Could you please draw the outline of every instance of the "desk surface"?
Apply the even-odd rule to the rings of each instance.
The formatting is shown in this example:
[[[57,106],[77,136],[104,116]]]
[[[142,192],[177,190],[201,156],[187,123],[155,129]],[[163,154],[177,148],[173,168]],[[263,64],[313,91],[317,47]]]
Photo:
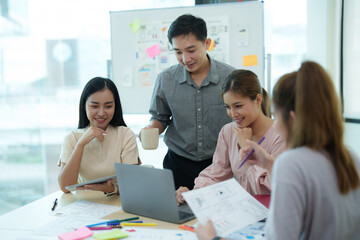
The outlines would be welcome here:
[[[25,233],[41,227],[57,218],[57,217],[51,215],[51,210],[53,203],[56,198],[58,199],[58,204],[56,208],[57,209],[70,204],[79,200],[89,201],[89,202],[105,204],[115,206],[121,206],[120,198],[118,195],[109,197],[104,196],[103,192],[89,191],[78,191],[65,194],[60,191],[56,192],[31,203],[6,214],[0,216],[0,235],[5,234],[17,231],[20,235],[21,232]],[[164,229],[179,229],[177,224],[162,221],[150,218],[140,216],[142,221],[157,223],[155,228]],[[122,219],[130,217],[139,216],[133,214],[127,213],[121,210],[103,218],[105,219]],[[184,224],[188,225],[192,225],[196,223],[196,219],[195,219]]]

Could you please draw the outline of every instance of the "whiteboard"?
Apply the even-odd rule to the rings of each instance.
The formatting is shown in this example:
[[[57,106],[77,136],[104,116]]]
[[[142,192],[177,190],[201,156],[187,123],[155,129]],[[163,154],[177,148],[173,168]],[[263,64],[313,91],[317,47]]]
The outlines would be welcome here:
[[[167,31],[169,26],[178,16],[188,13],[204,19],[207,23],[208,35],[213,41],[212,45],[213,49],[207,53],[214,58],[229,64],[238,69],[247,69],[256,73],[263,87],[264,85],[264,36],[263,3],[255,1],[253,2],[244,2],[202,5],[191,7],[186,7],[155,9],[110,12],[111,34],[112,74],[112,78],[118,88],[124,114],[143,114],[148,113],[153,89],[157,75],[165,68],[177,63],[174,52],[170,50],[167,38]]]

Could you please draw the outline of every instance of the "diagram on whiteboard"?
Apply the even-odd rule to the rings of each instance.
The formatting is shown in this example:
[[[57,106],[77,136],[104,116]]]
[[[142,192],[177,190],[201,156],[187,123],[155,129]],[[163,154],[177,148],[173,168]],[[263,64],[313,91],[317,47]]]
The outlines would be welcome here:
[[[162,71],[172,65],[178,64],[174,51],[171,50],[171,46],[167,38],[167,32],[173,20],[165,21],[151,21],[143,22],[140,20],[136,20],[136,30],[133,29],[136,43],[136,63],[135,76],[137,79],[135,85],[139,88],[151,88],[155,85],[156,76]],[[228,17],[213,17],[215,18],[203,19],[207,22],[208,38],[212,39],[208,52],[211,57],[222,62],[229,63],[229,23]]]

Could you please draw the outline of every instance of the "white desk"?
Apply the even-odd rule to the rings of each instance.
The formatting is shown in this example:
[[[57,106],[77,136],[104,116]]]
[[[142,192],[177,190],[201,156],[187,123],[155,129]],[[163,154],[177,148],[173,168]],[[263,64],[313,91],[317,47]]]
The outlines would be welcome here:
[[[31,231],[39,228],[54,220],[59,217],[51,216],[51,210],[53,203],[56,198],[58,199],[57,209],[70,204],[78,200],[82,200],[91,202],[117,206],[121,206],[120,196],[116,196],[106,197],[102,192],[90,191],[78,191],[66,194],[60,191],[56,192],[15,210],[4,215],[0,216],[0,239],[16,239],[20,240],[31,239],[53,239],[55,238],[43,237],[31,238],[30,235]],[[157,223],[155,228],[164,229],[179,229],[177,224],[175,224],[158,220],[139,216],[143,221]],[[128,214],[121,210],[105,217],[104,219],[122,219],[137,216],[139,215]],[[196,219],[195,219],[184,224],[188,225],[192,225],[196,223]]]

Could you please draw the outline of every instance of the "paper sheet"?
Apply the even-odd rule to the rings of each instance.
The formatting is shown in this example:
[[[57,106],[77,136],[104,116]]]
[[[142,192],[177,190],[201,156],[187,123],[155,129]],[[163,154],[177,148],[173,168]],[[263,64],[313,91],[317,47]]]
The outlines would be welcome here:
[[[72,216],[76,218],[82,218],[80,217],[89,218],[102,218],[113,213],[121,210],[121,207],[95,203],[80,200],[64,207],[60,208],[52,213],[56,216]]]
[[[156,228],[134,228],[126,227],[122,229],[122,231],[128,234],[129,236],[130,237],[125,239],[134,240],[142,240],[146,239],[151,240],[197,240],[196,234],[192,232],[188,231],[180,230],[154,229]]]
[[[56,236],[56,237],[61,234],[73,231],[76,229],[87,225],[104,221],[104,219],[83,218],[79,217],[67,217],[63,216],[65,217],[59,217],[55,220],[54,220],[43,226],[38,229],[35,229],[32,233],[36,235]]]
[[[257,222],[255,223],[250,225],[237,231],[232,233],[225,238],[228,240],[244,240],[253,239],[260,240],[264,240],[266,239],[265,234],[265,222]]]
[[[201,224],[205,224],[210,219],[213,221],[217,234],[224,237],[250,224],[254,223],[267,217],[269,210],[254,198],[232,178],[232,179],[199,189],[194,190],[183,193],[183,196]]]

